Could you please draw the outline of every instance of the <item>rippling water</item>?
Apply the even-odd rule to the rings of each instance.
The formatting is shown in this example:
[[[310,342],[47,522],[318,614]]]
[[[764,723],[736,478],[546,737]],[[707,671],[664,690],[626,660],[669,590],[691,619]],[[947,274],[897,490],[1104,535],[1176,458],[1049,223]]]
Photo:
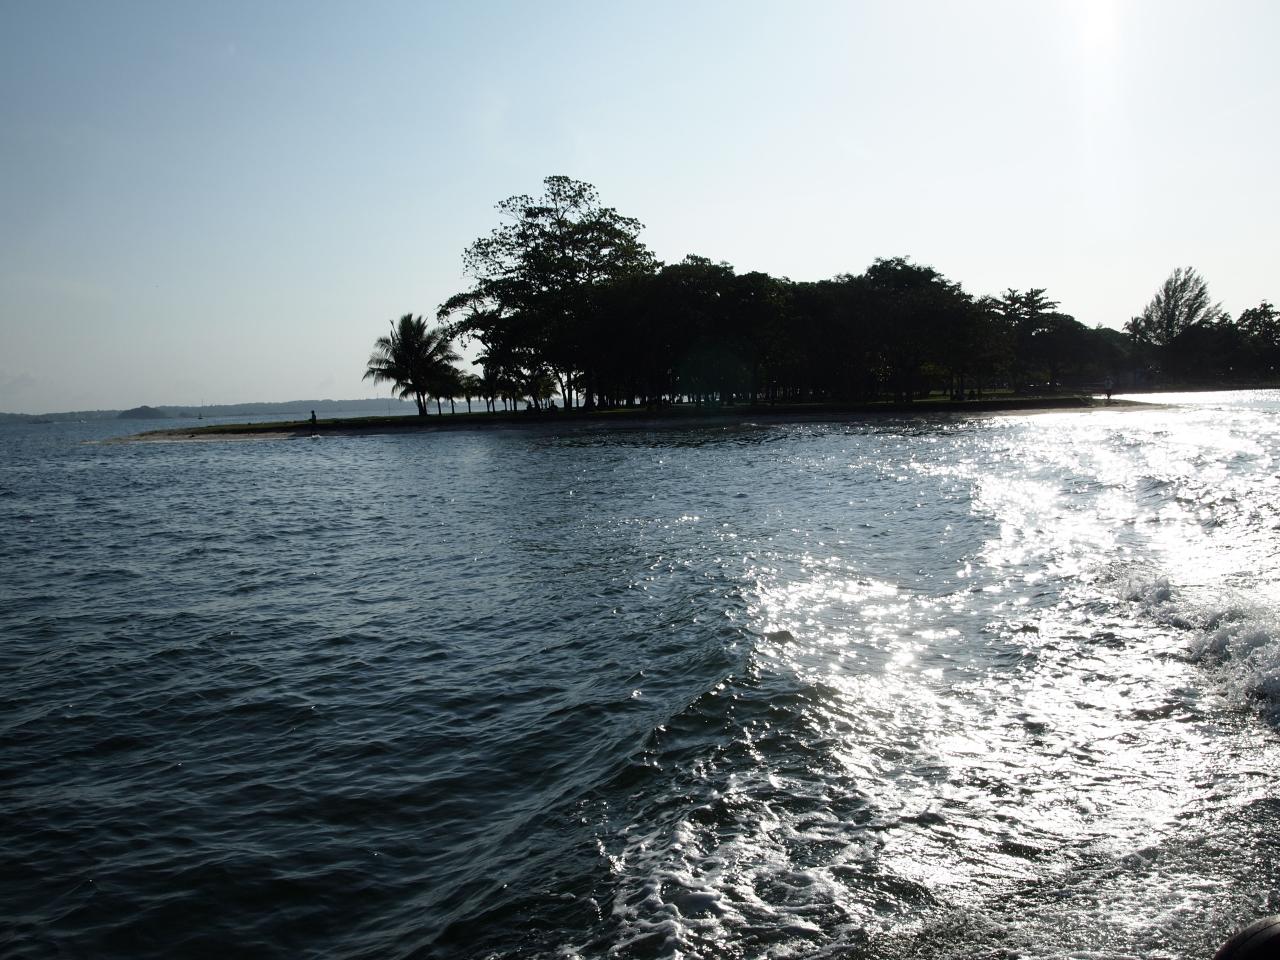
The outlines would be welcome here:
[[[0,946],[11,957],[1099,957],[1205,957],[1236,923],[1280,908],[1280,393],[1172,396],[1170,409],[627,431],[526,429],[308,440],[129,445],[92,443],[129,424],[0,427],[0,659],[5,707],[0,728]]]

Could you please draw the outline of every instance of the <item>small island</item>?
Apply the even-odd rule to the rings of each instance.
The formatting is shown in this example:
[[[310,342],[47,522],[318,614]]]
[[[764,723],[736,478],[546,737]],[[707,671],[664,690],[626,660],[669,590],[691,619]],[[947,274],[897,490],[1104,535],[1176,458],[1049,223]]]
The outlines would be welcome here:
[[[1210,298],[1206,281],[1191,267],[1177,268],[1123,331],[1077,321],[1041,287],[976,296],[935,269],[900,256],[877,259],[861,273],[802,283],[690,254],[678,263],[660,263],[639,238],[644,225],[601,203],[594,186],[562,176],[551,176],[541,197],[514,196],[496,205],[503,224],[465,249],[462,263],[473,284],[438,307],[434,322],[406,312],[377,340],[365,366],[364,379],[391,385],[394,396],[414,403],[418,417],[317,418],[167,431],[149,438],[303,435],[574,421],[618,425],[731,417],[802,419],[882,413],[935,413],[1087,408],[1095,396],[1174,389],[1262,387],[1280,383],[1280,312],[1267,300],[1233,318]],[[456,344],[472,348],[474,372],[463,370]],[[141,418],[148,407],[120,415]]]

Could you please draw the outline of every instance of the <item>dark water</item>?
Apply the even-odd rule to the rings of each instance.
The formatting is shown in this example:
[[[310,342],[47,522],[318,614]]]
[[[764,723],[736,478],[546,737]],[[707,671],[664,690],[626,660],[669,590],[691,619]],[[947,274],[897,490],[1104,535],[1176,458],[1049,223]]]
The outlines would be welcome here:
[[[5,707],[0,735],[1,945],[7,957],[608,957],[1205,956],[1237,922],[1280,908],[1280,628],[1280,397],[1237,393],[1160,411],[648,430],[507,431],[192,444],[94,444],[119,424],[0,427],[0,661]]]

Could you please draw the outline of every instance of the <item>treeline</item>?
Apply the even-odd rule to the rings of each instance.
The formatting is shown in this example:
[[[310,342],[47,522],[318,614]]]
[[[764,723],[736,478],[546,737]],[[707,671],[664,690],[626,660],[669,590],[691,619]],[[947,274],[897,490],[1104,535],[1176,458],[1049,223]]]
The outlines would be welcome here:
[[[557,396],[570,407],[597,408],[678,403],[911,401],[937,392],[962,400],[996,389],[1023,393],[1156,386],[1162,381],[1273,380],[1280,355],[1280,317],[1267,302],[1233,320],[1209,301],[1203,280],[1190,269],[1176,271],[1126,331],[1087,326],[1060,310],[1044,289],[1008,290],[998,296],[974,296],[932,268],[903,258],[879,259],[863,272],[815,282],[797,282],[757,272],[739,274],[729,264],[691,255],[675,264],[660,264],[640,241],[641,223],[601,204],[593,186],[563,177],[549,177],[542,197],[515,196],[497,205],[502,225],[467,248],[463,263],[475,284],[440,307],[435,331],[421,318],[406,317],[378,342],[365,376],[391,382],[425,414],[426,398],[483,397],[488,408],[521,402],[540,408]],[[463,374],[449,345],[455,338],[479,342],[478,374]]]
[[[975,298],[931,268],[900,258],[877,261],[863,273],[817,282],[795,282],[758,272],[737,274],[730,265],[690,256],[681,262],[611,281],[592,289],[588,306],[575,315],[574,348],[554,370],[562,396],[578,387],[584,407],[684,401],[698,402],[910,401],[937,391],[959,399],[995,388],[1037,391],[1119,375],[1129,362],[1125,335],[1107,329],[1091,330],[1059,311],[1043,290],[1008,291],[999,298]],[[480,331],[491,335],[482,362],[498,357],[500,370],[517,379],[538,372],[539,363],[509,362],[505,332],[497,327]],[[536,351],[516,351],[517,356],[537,357]]]
[[[1183,383],[1221,383],[1276,382],[1280,359],[1280,312],[1268,300],[1233,317],[1218,304],[1211,301],[1206,281],[1190,267],[1175,269],[1144,309],[1126,325],[1137,361],[1155,376]]]

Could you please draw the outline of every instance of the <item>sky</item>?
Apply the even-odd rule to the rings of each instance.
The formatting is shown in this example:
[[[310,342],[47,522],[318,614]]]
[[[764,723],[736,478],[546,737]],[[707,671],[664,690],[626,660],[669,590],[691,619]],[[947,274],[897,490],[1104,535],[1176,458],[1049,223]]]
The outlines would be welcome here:
[[[526,2],[84,2],[0,0],[0,411],[29,413],[154,405],[367,397],[389,392],[360,379],[373,342],[401,313],[427,314],[468,285],[461,252],[500,222],[493,205],[512,194],[538,194],[544,177],[561,173],[596,185],[604,203],[647,224],[641,238],[667,263],[693,253],[800,281],[863,271],[876,257],[907,256],[938,269],[976,295],[1039,286],[1087,326],[1123,327],[1176,266],[1193,265],[1231,314],[1280,296],[1280,59],[1280,3],[1162,0],[1006,0]]]

